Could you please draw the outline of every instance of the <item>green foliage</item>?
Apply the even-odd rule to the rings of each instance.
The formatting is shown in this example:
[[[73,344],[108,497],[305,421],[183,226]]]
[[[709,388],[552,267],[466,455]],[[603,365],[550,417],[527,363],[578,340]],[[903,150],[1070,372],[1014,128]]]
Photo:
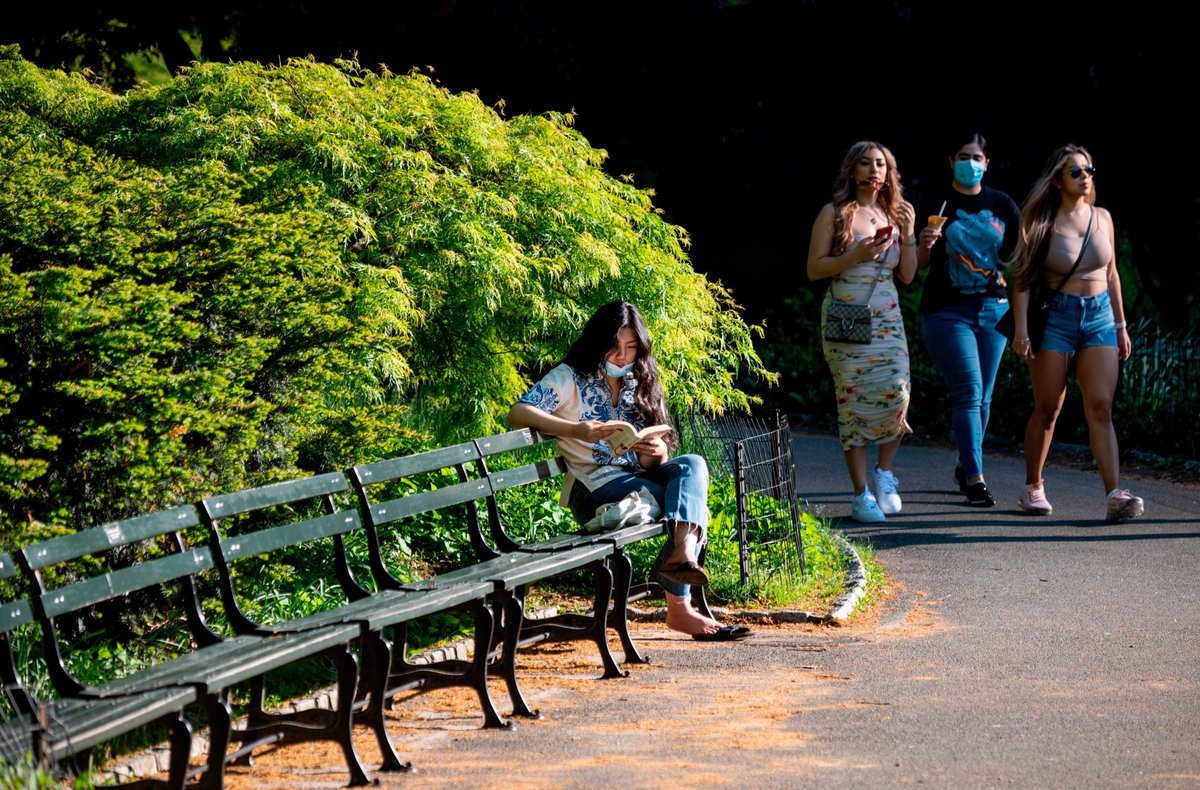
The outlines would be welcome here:
[[[25,758],[19,762],[11,763],[7,760],[0,760],[0,786],[9,790],[48,790],[61,787],[59,783],[52,774],[34,760],[28,753]],[[90,783],[76,782],[75,788],[91,787]]]
[[[828,608],[830,601],[842,591],[845,569],[841,550],[827,522],[804,509],[800,511],[800,532],[804,553],[804,572],[801,573],[790,519],[774,500],[760,494],[748,494],[747,512],[773,514],[755,519],[750,540],[750,574],[745,585],[741,580],[735,485],[731,479],[713,480],[710,490],[709,546],[707,564],[712,579],[707,593],[714,599],[740,605],[759,605],[770,608],[791,607],[817,609]]]
[[[602,171],[605,156],[571,128],[571,115],[503,117],[472,94],[452,95],[421,74],[371,73],[352,61],[328,65],[298,59],[275,67],[244,63],[198,65],[166,82],[117,96],[77,75],[36,69],[12,47],[0,47],[0,121],[8,131],[0,171],[0,510],[8,526],[35,521],[75,526],[121,517],[219,492],[410,452],[419,443],[444,443],[497,430],[507,407],[564,350],[593,310],[603,302],[624,298],[640,305],[654,335],[665,387],[676,406],[744,410],[752,400],[736,386],[739,369],[770,382],[730,294],[690,268],[685,230],[663,222],[650,194]]]

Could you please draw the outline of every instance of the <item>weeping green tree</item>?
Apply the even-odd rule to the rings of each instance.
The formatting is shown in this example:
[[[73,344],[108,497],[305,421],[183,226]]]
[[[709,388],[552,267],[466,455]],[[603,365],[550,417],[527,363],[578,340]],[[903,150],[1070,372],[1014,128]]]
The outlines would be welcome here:
[[[690,268],[685,230],[664,221],[649,193],[603,171],[605,156],[572,128],[569,114],[505,117],[472,94],[450,94],[422,74],[373,73],[352,62],[198,65],[162,85],[116,95],[76,75],[37,69],[8,46],[0,49],[0,123],[6,131],[0,177],[0,501],[5,520],[77,526],[307,471],[321,471],[501,428],[507,406],[541,370],[559,358],[595,307],[617,298],[636,302],[648,318],[672,406],[719,411],[750,406],[736,382],[745,374],[769,379],[731,295]]]

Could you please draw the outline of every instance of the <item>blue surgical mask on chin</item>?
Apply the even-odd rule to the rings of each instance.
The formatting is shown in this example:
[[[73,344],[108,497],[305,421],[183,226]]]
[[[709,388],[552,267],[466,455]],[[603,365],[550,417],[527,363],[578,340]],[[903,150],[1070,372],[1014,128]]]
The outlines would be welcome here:
[[[957,160],[954,166],[954,178],[961,185],[965,187],[973,187],[979,184],[985,171],[984,163],[973,160]]]
[[[623,366],[617,366],[606,360],[604,363],[604,368],[607,375],[614,378],[623,378],[632,371],[634,364],[633,362]]]

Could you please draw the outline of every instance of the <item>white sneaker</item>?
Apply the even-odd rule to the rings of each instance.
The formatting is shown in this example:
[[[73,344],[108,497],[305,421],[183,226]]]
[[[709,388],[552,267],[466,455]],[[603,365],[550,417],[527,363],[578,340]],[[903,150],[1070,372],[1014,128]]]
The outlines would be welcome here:
[[[886,521],[885,514],[880,508],[870,489],[866,488],[862,494],[853,497],[852,502],[851,518],[856,521],[866,523],[876,523]]]
[[[891,515],[900,512],[902,508],[901,500],[897,492],[898,480],[890,470],[882,470],[876,467],[874,471],[879,508],[885,514]]]

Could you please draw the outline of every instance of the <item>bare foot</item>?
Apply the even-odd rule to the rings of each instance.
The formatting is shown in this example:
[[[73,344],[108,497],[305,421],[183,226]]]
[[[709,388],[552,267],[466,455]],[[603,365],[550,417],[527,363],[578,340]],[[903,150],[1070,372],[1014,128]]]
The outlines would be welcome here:
[[[704,616],[691,606],[689,599],[680,597],[667,593],[667,610],[666,623],[668,628],[688,635],[716,633],[722,625],[714,619]]]

